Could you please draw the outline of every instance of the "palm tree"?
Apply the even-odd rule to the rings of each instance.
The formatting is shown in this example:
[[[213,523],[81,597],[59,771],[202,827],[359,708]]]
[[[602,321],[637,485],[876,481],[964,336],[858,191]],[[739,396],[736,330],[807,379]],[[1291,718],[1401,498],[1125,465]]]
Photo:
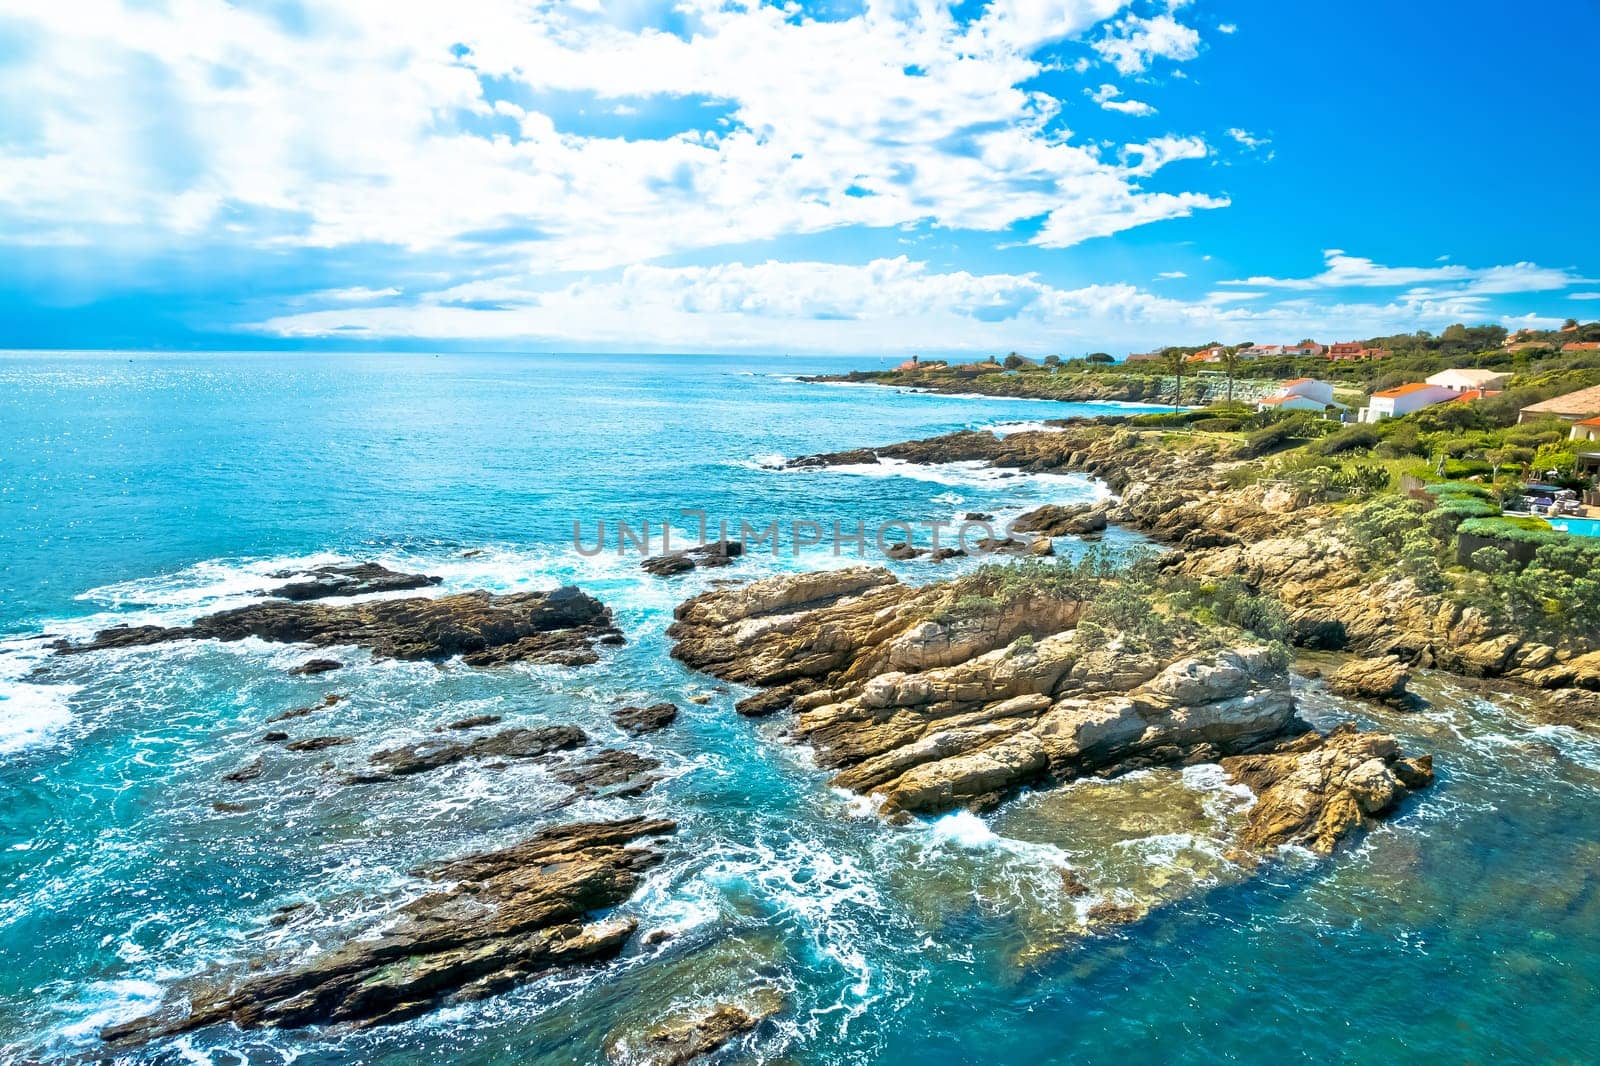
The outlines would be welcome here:
[[[1166,369],[1176,377],[1176,389],[1173,402],[1175,410],[1181,408],[1182,396],[1183,376],[1188,357],[1181,349],[1169,349],[1164,353],[1163,358]]]
[[[1222,350],[1220,361],[1227,374],[1227,403],[1231,405],[1233,401],[1235,374],[1242,360],[1237,346],[1229,346]]]

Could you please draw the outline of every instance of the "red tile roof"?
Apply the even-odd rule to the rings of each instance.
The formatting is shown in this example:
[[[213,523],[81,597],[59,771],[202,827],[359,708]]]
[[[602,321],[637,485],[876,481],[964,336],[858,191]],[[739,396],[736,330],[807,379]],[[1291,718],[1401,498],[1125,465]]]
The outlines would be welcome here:
[[[1600,350],[1600,342],[1574,342],[1563,345],[1562,352],[1587,351]]]
[[[1600,416],[1584,419],[1574,424],[1585,426],[1593,426],[1600,427]]]
[[[1393,388],[1373,393],[1373,398],[1394,398],[1415,393],[1419,391],[1439,387],[1424,383],[1410,383]]]

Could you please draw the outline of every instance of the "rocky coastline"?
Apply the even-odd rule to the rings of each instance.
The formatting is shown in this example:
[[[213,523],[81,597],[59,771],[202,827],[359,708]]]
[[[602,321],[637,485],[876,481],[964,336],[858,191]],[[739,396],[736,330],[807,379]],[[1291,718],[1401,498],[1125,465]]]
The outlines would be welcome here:
[[[1171,551],[1164,566],[1204,582],[1238,578],[1254,589],[1272,594],[1285,605],[1295,645],[1374,658],[1394,657],[1405,665],[1512,682],[1548,694],[1569,718],[1600,720],[1600,652],[1581,632],[1553,644],[1495,623],[1484,611],[1422,588],[1413,579],[1391,572],[1374,572],[1340,522],[1337,506],[1309,501],[1301,490],[1271,481],[1249,481],[1235,488],[1230,476],[1255,458],[1227,441],[1198,442],[1186,447],[1166,446],[1161,433],[1071,419],[1053,430],[1021,432],[1002,437],[983,431],[966,431],[879,447],[803,457],[789,464],[799,469],[894,460],[927,464],[972,461],[1030,472],[1083,473],[1102,480],[1116,496],[1106,511],[1107,520],[1144,534]]]
[[[1192,640],[1177,648],[1151,649],[1117,634],[1107,639],[1085,620],[1090,604],[1073,596],[1031,591],[975,616],[959,613],[976,588],[969,578],[913,588],[880,567],[779,576],[694,597],[677,608],[673,655],[694,668],[761,690],[738,707],[756,717],[792,710],[790,736],[809,746],[836,786],[876,798],[887,816],[990,809],[1025,787],[1065,784],[1086,776],[1113,776],[1140,768],[1217,762],[1266,791],[1251,816],[1245,840],[1259,850],[1292,843],[1323,852],[1433,778],[1428,757],[1406,758],[1391,737],[1345,731],[1318,735],[1297,718],[1284,654],[1234,633]]]

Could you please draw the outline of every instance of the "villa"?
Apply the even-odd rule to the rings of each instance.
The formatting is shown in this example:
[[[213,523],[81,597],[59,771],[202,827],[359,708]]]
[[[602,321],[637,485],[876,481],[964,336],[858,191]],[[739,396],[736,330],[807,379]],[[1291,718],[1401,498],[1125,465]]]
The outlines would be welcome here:
[[[1219,346],[1214,346],[1194,353],[1187,358],[1187,362],[1196,363],[1202,362],[1209,363],[1221,362],[1226,353],[1226,348]]]
[[[1343,405],[1335,403],[1333,396],[1333,386],[1329,383],[1309,378],[1301,378],[1286,382],[1271,396],[1264,397],[1257,401],[1257,412],[1277,410],[1302,410],[1323,413],[1330,407],[1344,409]]]
[[[1572,342],[1563,345],[1561,351],[1564,353],[1571,353],[1589,351],[1600,351],[1600,342]]]
[[[1569,438],[1574,441],[1600,441],[1600,417],[1592,417],[1574,423]]]
[[[1385,358],[1393,354],[1391,349],[1368,348],[1359,342],[1345,342],[1333,344],[1327,348],[1327,357],[1331,360],[1373,359]]]
[[[1315,342],[1308,342],[1300,344],[1284,346],[1283,350],[1284,354],[1294,356],[1320,356],[1326,351],[1325,347]]]
[[[1443,386],[1422,382],[1415,382],[1373,393],[1368,407],[1362,409],[1359,416],[1359,422],[1369,423],[1390,417],[1400,417],[1445,401],[1456,399],[1457,393]]]
[[[1521,409],[1518,419],[1519,424],[1550,418],[1559,418],[1572,423],[1577,423],[1600,417],[1600,385],[1588,388],[1540,402]]]
[[[1457,393],[1464,393],[1473,391],[1500,390],[1510,380],[1511,374],[1481,369],[1458,369],[1441,371],[1426,378],[1426,383],[1442,387]]]
[[[1239,355],[1244,358],[1260,358],[1279,357],[1285,354],[1285,348],[1281,345],[1257,345],[1240,349]]]

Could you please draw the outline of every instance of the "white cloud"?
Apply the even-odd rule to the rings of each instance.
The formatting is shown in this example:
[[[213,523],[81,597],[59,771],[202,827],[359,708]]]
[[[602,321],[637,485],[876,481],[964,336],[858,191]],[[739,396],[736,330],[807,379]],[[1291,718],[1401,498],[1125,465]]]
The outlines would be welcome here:
[[[1260,276],[1224,281],[1218,284],[1303,291],[1369,287],[1412,287],[1407,295],[1420,299],[1437,296],[1480,296],[1552,291],[1592,281],[1562,269],[1546,268],[1527,262],[1483,268],[1471,268],[1457,264],[1422,267],[1392,267],[1379,264],[1368,258],[1350,256],[1337,248],[1324,252],[1326,268],[1322,273],[1306,278],[1281,278]]]
[[[1157,280],[1174,280],[1187,278],[1188,276],[1184,271],[1168,271],[1157,274]]]
[[[1217,25],[1218,32],[1227,35],[1232,35],[1236,33],[1238,28],[1236,24],[1230,23],[1224,23]]]
[[[1122,90],[1110,84],[1103,84],[1097,89],[1085,89],[1085,94],[1103,109],[1141,117],[1155,114],[1157,109],[1147,103],[1130,99],[1119,99]]]
[[[380,289],[373,289],[359,286],[337,289],[321,290],[307,295],[306,299],[313,301],[348,303],[369,302],[397,297],[401,295],[401,290],[391,287]]]
[[[1254,150],[1258,150],[1270,146],[1272,140],[1255,135],[1248,131],[1241,128],[1228,128],[1225,133],[1231,138],[1244,147]]]
[[[1198,32],[1179,23],[1169,15],[1160,15],[1150,18],[1128,15],[1109,24],[1103,36],[1090,46],[1120,73],[1126,75],[1143,73],[1157,57],[1180,61],[1192,59],[1198,55],[1200,39]]]
[[[1580,292],[1568,294],[1568,298],[1573,300],[1586,301],[1600,300],[1600,292]]]
[[[689,0],[674,6],[690,29],[682,36],[649,27],[666,0],[626,4],[627,19],[548,0],[479,0],[459,5],[323,0],[295,20],[221,1],[13,0],[7,14],[34,45],[0,68],[0,111],[26,116],[27,137],[0,145],[0,230],[19,243],[104,243],[108,232],[152,249],[207,240],[278,246],[391,246],[410,254],[481,255],[487,244],[518,243],[518,254],[549,269],[601,269],[672,253],[854,226],[886,227],[920,223],[993,233],[1047,215],[1036,241],[1051,248],[1228,203],[1203,192],[1146,193],[1138,184],[1154,165],[1194,155],[1144,156],[1130,169],[1058,130],[1060,100],[1026,84],[1042,71],[1038,48],[1088,31],[1126,7],[1128,0],[992,0],[978,19],[961,24],[944,3],[875,1],[853,18],[814,22],[776,5]],[[1198,35],[1165,16],[1119,19],[1094,47],[1121,69],[1194,54]],[[623,118],[648,101],[683,118],[672,135],[581,135],[565,127],[552,93],[594,98],[593,113]]]
[[[470,342],[510,341],[555,347],[636,346],[642,336],[655,351],[759,350],[816,351],[992,350],[1017,347],[1021,337],[1035,350],[1071,351],[1205,340],[1365,336],[1488,318],[1480,296],[1401,296],[1383,303],[1316,301],[1272,292],[1218,292],[1190,302],[1158,296],[1130,284],[1100,284],[1068,289],[1049,284],[1034,274],[975,274],[963,271],[938,272],[904,256],[856,265],[815,262],[775,262],[684,267],[635,266],[610,281],[579,280],[557,289],[544,288],[536,277],[509,275],[431,293],[408,305],[326,309],[280,316],[252,327],[267,334],[301,338],[336,337],[409,338]]]

